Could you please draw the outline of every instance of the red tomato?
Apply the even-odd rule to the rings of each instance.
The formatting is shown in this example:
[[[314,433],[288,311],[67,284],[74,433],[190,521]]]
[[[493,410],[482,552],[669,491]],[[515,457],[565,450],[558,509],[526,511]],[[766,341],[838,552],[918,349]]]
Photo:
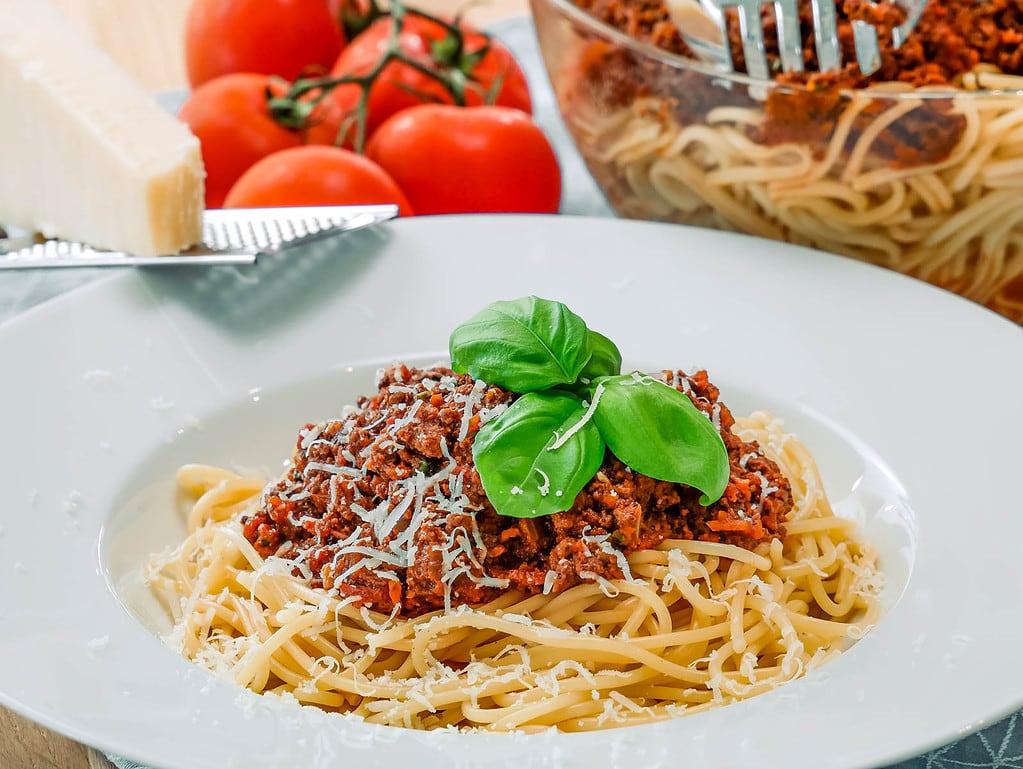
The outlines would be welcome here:
[[[500,86],[495,104],[531,112],[531,101],[525,75],[509,50],[494,38],[489,41],[490,50],[478,61],[448,61],[452,56],[436,50],[435,45],[447,39],[449,32],[439,24],[410,14],[405,17],[399,39],[399,46],[406,56],[436,70],[459,67],[472,84],[466,88],[465,99],[468,106],[482,105],[495,84]],[[444,86],[403,62],[393,61],[387,65],[370,90],[366,135],[370,136],[378,126],[398,111],[425,102],[453,103],[453,98]],[[365,75],[374,68],[386,52],[394,23],[394,18],[386,17],[377,20],[347,46],[338,58],[330,74],[336,77]],[[307,131],[307,140],[311,143],[335,143],[346,120],[351,116],[361,94],[360,85],[337,86],[322,104],[317,118],[320,122]],[[464,51],[470,54],[487,45],[487,37],[463,23]],[[349,143],[354,139],[354,130],[346,133]]]
[[[307,67],[317,67],[325,71],[333,64],[344,44],[343,36],[324,0],[193,0],[186,21],[186,63],[189,80],[193,88],[217,76],[235,72],[254,72],[294,79]]]
[[[373,10],[370,0],[327,0],[327,5],[332,18],[339,26],[347,39],[352,39],[367,26],[377,14]]]
[[[272,118],[267,105],[266,90],[272,81],[266,76],[248,73],[236,73],[211,80],[194,90],[179,112],[179,117],[199,139],[206,171],[206,207],[219,208],[233,183],[255,162],[270,154],[303,143],[300,134],[282,127]]]
[[[270,155],[253,165],[234,185],[225,202],[226,208],[249,207],[300,206],[397,203],[401,215],[411,215],[413,210],[403,192],[389,175],[375,163],[365,157],[341,148],[311,145],[289,149]]]
[[[466,212],[522,212],[553,213],[558,211],[561,192],[561,174],[554,150],[543,132],[527,114],[518,110],[494,106],[463,108],[444,105],[420,105],[402,111],[380,126],[369,141],[366,155],[385,169],[403,190],[418,214],[432,214]]]

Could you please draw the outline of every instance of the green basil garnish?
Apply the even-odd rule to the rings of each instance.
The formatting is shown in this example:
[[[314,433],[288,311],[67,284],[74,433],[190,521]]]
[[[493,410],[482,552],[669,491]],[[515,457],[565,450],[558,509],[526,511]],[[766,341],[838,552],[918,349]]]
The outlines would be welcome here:
[[[711,421],[683,393],[646,375],[620,375],[622,356],[613,341],[586,326],[585,322],[562,303],[532,297],[494,303],[454,330],[449,343],[453,369],[523,396],[479,430],[473,445],[474,460],[487,495],[498,514],[519,517],[535,517],[567,510],[603,463],[607,449],[635,471],[657,479],[688,485],[701,491],[700,503],[708,506],[720,498],[729,480],[729,459],[721,436]]]
[[[472,318],[455,329],[448,341],[453,370],[518,393],[535,392],[575,382],[591,355],[591,343],[585,321],[561,303],[529,297],[516,300],[494,302]]]
[[[615,344],[605,336],[592,330],[587,330],[590,342],[591,355],[580,374],[579,379],[586,384],[602,376],[614,376],[620,374],[622,362],[621,353]]]
[[[697,408],[685,394],[648,376],[625,375],[598,380],[594,394],[597,404],[593,417],[601,436],[616,457],[635,471],[656,479],[682,483],[703,491],[699,502],[705,506],[720,498],[728,483],[730,472],[727,450],[719,433],[707,416]]]
[[[499,418],[487,423],[480,429],[473,446],[474,460],[488,498],[500,514],[516,517],[536,517],[570,509],[580,491],[592,479],[604,460],[605,444],[595,424],[586,418],[586,409],[579,398],[566,393],[529,393],[516,400]]]

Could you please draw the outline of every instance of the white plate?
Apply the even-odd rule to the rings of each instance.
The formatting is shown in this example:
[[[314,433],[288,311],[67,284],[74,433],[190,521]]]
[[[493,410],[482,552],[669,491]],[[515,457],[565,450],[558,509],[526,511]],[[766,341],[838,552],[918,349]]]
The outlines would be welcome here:
[[[1023,330],[994,315],[929,286],[847,260],[767,241],[674,226],[570,218],[472,217],[407,220],[337,243],[312,247],[289,267],[126,273],[45,304],[0,327],[0,486],[4,493],[0,561],[0,702],[73,738],[166,769],[381,767],[483,767],[702,766],[862,767],[897,761],[984,726],[1023,705],[1023,614],[1019,610],[1023,576],[1021,503],[1009,487],[1018,479],[1023,418]],[[887,614],[873,632],[834,662],[800,681],[743,703],[657,725],[581,735],[507,736],[422,733],[366,726],[342,717],[250,695],[201,671],[163,647],[150,630],[156,623],[120,586],[150,548],[178,537],[167,485],[177,464],[195,460],[279,469],[301,424],[331,415],[358,393],[371,390],[374,365],[402,358],[442,357],[450,329],[489,301],[532,293],[562,300],[615,340],[632,363],[671,367],[705,366],[736,412],[767,406],[811,444],[841,512],[861,518],[880,547],[890,579]]]

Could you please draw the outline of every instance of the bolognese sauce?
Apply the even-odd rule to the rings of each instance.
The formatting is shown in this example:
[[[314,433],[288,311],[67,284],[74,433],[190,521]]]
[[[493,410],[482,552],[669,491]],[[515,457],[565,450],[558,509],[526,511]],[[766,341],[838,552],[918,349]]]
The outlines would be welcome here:
[[[818,73],[815,48],[809,35],[804,36],[804,72],[779,74],[779,79],[790,82],[835,84],[844,87],[864,87],[870,83],[901,81],[916,86],[954,84],[958,76],[981,64],[991,64],[1008,74],[1023,74],[1023,5],[1013,0],[946,0],[928,3],[913,31],[902,46],[894,48],[891,31],[905,21],[905,11],[891,1],[839,0],[836,4],[837,25],[844,65],[836,73]],[[630,36],[682,56],[693,57],[693,53],[678,33],[664,0],[573,0],[578,7]],[[869,22],[878,32],[878,42],[881,53],[881,67],[869,76],[864,76],[857,66],[852,23],[858,20]],[[761,9],[768,58],[778,70],[778,34],[772,5],[766,2]],[[743,72],[745,67],[737,17],[729,10],[729,42],[737,69]],[[803,30],[813,29],[813,12],[810,0],[800,0],[800,25]]]
[[[340,419],[305,426],[299,434],[290,473],[265,490],[256,512],[243,519],[243,533],[261,555],[289,559],[312,586],[331,589],[375,610],[413,616],[439,609],[484,603],[508,588],[531,594],[559,592],[580,583],[630,578],[627,555],[673,538],[719,542],[750,548],[780,533],[793,502],[789,482],[757,445],[741,440],[731,431],[735,419],[704,372],[665,371],[661,378],[687,395],[720,431],[730,458],[730,480],[721,500],[703,507],[696,489],[639,475],[608,453],[602,467],[566,511],[534,519],[499,516],[488,501],[472,459],[472,443],[481,425],[500,414],[516,396],[445,368],[411,369],[401,364],[381,372],[376,395],[363,398]]]
[[[775,14],[770,2],[762,5],[762,21],[768,60],[778,83],[802,88],[771,90],[764,106],[765,120],[752,139],[770,146],[792,141],[821,141],[832,134],[843,110],[842,89],[863,88],[876,83],[899,82],[914,86],[955,86],[960,77],[981,65],[990,65],[1007,74],[1023,75],[1023,5],[1013,0],[948,0],[928,3],[913,31],[899,48],[893,46],[891,31],[905,20],[905,12],[896,3],[840,0],[836,4],[838,38],[844,64],[836,71],[819,72],[812,35],[803,35],[804,72],[781,72]],[[699,121],[706,112],[692,94],[706,84],[702,73],[666,71],[619,48],[597,46],[583,63],[585,80],[605,104],[627,105],[652,89],[664,92],[664,78],[672,77],[686,97],[676,103],[681,123]],[[930,99],[898,120],[873,151],[899,168],[939,162],[949,155],[959,140],[966,123],[947,99]],[[690,59],[694,55],[674,26],[665,0],[574,0],[576,6],[632,37]],[[857,65],[852,22],[865,20],[878,31],[881,68],[865,77]],[[734,9],[727,10],[729,44],[737,72],[745,72],[741,33]],[[716,106],[750,106],[753,102],[741,89],[727,95],[716,88],[707,98]],[[861,113],[850,135],[855,137],[886,107],[883,102]],[[810,0],[800,0],[800,28],[805,31],[813,29],[813,12]]]

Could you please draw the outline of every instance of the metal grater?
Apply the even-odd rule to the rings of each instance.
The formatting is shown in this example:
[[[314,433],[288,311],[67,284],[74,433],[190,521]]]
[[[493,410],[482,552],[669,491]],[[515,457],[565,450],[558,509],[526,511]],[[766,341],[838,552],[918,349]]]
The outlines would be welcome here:
[[[788,73],[804,71],[802,30],[800,29],[798,0],[668,0],[667,4],[673,20],[684,40],[697,55],[715,64],[724,71],[734,72],[735,68],[727,41],[726,8],[733,8],[738,14],[742,47],[748,75],[755,79],[768,81],[771,77],[767,57],[761,10],[762,5],[773,5],[777,22],[780,68]],[[835,0],[812,0],[813,36],[820,72],[834,70],[843,65],[837,30]],[[877,29],[866,22],[857,20],[852,23],[857,64],[864,75],[872,74],[882,67]],[[897,49],[904,43],[919,21],[929,0],[894,0],[906,13],[905,22],[892,31],[892,46]]]
[[[273,253],[295,245],[326,237],[337,233],[357,230],[394,218],[398,212],[397,204],[378,205],[206,210],[203,219],[203,240],[200,245],[178,254],[144,257],[118,252],[99,250],[82,243],[54,239],[41,240],[35,234],[7,232],[7,237],[0,237],[0,270],[132,266],[161,267],[187,265],[242,265],[255,263],[260,255]]]

